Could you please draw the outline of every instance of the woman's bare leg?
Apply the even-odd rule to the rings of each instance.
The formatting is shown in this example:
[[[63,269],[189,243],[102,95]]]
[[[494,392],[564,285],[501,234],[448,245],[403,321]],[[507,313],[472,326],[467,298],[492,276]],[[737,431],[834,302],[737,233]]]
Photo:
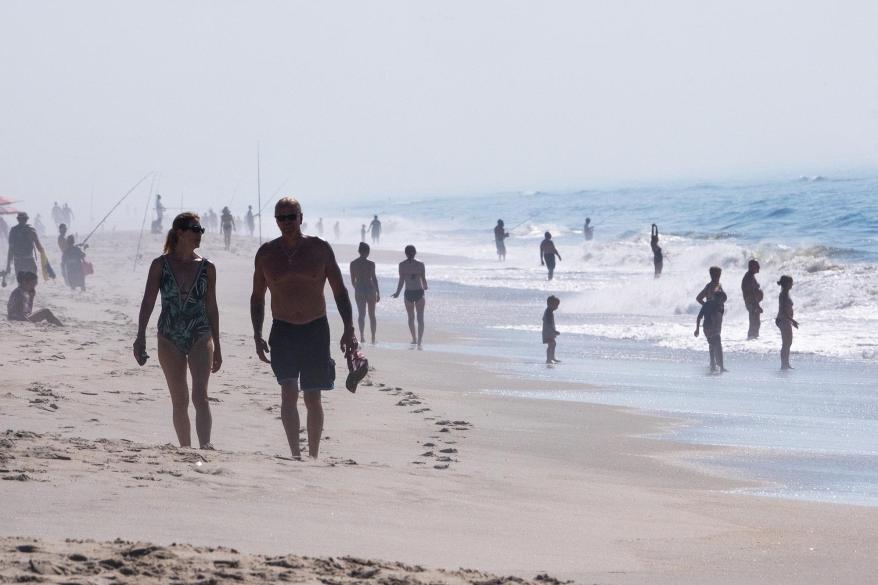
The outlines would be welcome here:
[[[58,326],[64,326],[54,315],[51,310],[47,309],[41,309],[31,314],[28,320],[34,323],[44,321],[48,321],[50,324]]]
[[[377,322],[375,314],[376,303],[373,299],[368,302],[368,312],[370,324],[371,336],[371,341],[373,345],[375,342],[376,332],[377,326]],[[362,334],[362,324],[361,327],[361,339],[363,339]]]
[[[364,333],[366,310],[366,300],[362,294],[355,294],[355,300],[357,307],[359,335],[360,333],[360,340],[364,340]],[[373,339],[374,337],[374,325],[373,327]]]
[[[210,443],[212,423],[212,418],[208,398],[208,385],[213,359],[214,346],[211,336],[207,334],[197,341],[190,351],[188,362],[192,380],[192,401],[196,414],[196,433],[199,441],[199,445],[203,448]]]
[[[411,334],[412,344],[416,344],[417,343],[415,327],[415,304],[407,301],[404,303],[408,316],[408,326]]]
[[[171,396],[173,411],[173,424],[181,447],[191,447],[191,432],[188,411],[189,396],[187,376],[187,358],[169,341],[158,335],[158,358],[166,379]]]
[[[418,335],[417,338],[417,345],[421,346],[424,329],[424,320],[425,298],[422,297],[414,304],[417,311]]]

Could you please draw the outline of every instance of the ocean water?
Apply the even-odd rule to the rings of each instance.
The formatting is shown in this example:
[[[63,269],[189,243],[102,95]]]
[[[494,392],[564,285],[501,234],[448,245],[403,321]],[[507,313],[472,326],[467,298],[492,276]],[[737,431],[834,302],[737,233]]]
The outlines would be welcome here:
[[[343,221],[365,223],[377,212],[385,226],[380,248],[400,249],[411,242],[420,250],[454,257],[428,266],[427,351],[431,322],[458,331],[465,342],[440,349],[481,356],[515,358],[505,371],[529,378],[590,383],[597,389],[586,392],[511,392],[499,387],[478,390],[529,399],[579,401],[623,406],[680,417],[688,422],[665,435],[677,440],[729,448],[697,462],[723,473],[764,482],[752,493],[878,506],[878,232],[878,178],[831,179],[818,177],[758,184],[708,184],[557,193],[521,193],[364,204],[350,209]],[[706,343],[692,334],[698,306],[693,298],[707,282],[710,265],[723,267],[722,281],[729,296],[724,322],[723,341],[729,375],[708,376]],[[800,327],[795,333],[791,372],[779,371],[779,333],[773,323],[781,274],[790,274],[796,281],[791,293]],[[762,335],[758,341],[746,341],[747,321],[739,286],[749,258],[758,257],[763,268],[758,277],[765,293]],[[541,316],[548,293],[562,298],[557,320],[561,365],[547,369],[540,340]],[[548,229],[563,258],[551,283],[539,263],[538,244]],[[652,222],[659,225],[665,261],[663,277],[654,280],[648,233]],[[512,234],[505,264],[496,260],[492,229],[500,217]],[[385,292],[396,284],[395,264],[377,265]],[[580,230],[587,215],[595,228],[595,240],[585,243]],[[378,317],[403,308],[382,304]]]

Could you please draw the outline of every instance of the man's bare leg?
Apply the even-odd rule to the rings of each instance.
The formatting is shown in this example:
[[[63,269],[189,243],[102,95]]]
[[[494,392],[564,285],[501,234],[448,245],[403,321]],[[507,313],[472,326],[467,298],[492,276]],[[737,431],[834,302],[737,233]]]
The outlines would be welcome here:
[[[368,302],[368,312],[370,324],[371,336],[371,341],[373,345],[375,343],[375,339],[377,326],[377,322],[375,314],[376,303],[373,299]],[[363,327],[361,324],[361,339],[364,339],[362,332]]]
[[[417,313],[418,333],[417,340],[417,345],[421,346],[424,329],[424,320],[425,298],[421,297],[415,304],[415,306]]]
[[[171,397],[173,410],[173,424],[181,447],[191,447],[191,428],[188,416],[189,394],[187,375],[187,358],[170,342],[159,335],[158,340],[158,358],[166,379]]]
[[[304,395],[303,399],[307,410],[307,430],[308,438],[309,456],[314,459],[318,458],[319,447],[322,434],[324,419],[320,390],[310,390],[303,393]]]
[[[404,303],[408,316],[408,326],[410,331],[412,342],[411,340],[412,345],[417,343],[415,327],[415,304],[407,301]]]
[[[292,381],[281,385],[282,396],[281,411],[281,418],[291,452],[291,455],[295,458],[301,458],[299,439],[300,421],[297,406],[298,395],[299,391],[297,381]]]
[[[192,378],[192,401],[196,414],[196,433],[198,437],[200,447],[203,448],[210,443],[212,423],[212,418],[208,398],[208,383],[213,360],[214,345],[210,335],[206,335],[196,343],[189,355],[189,368]]]

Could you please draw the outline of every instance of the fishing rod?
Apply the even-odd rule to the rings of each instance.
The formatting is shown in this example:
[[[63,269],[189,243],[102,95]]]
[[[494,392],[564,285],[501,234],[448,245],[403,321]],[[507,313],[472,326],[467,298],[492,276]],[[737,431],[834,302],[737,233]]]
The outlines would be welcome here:
[[[101,220],[94,228],[80,243],[80,245],[84,245],[88,240],[125,199],[150,176],[155,174],[155,171],[151,171],[143,176],[140,180],[135,183],[135,185],[128,190]]]
[[[274,192],[271,197],[267,200],[265,204],[260,207],[258,214],[261,216],[262,211],[280,192],[292,177],[287,177]]]
[[[154,175],[147,196],[147,198],[143,216],[141,228],[138,240],[137,248],[134,259],[133,266],[133,271],[136,271],[137,264],[139,259],[142,240],[142,238],[147,218],[151,200],[154,189],[156,179],[156,175]]]
[[[525,223],[535,218],[539,215],[540,215],[541,211],[536,211],[538,212],[535,212],[527,218],[514,226],[510,228],[508,228],[509,232],[519,227]]]

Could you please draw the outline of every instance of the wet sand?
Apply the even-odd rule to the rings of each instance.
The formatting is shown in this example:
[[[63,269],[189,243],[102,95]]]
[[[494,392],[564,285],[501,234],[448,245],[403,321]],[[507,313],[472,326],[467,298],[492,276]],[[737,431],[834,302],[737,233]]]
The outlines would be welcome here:
[[[17,550],[32,540],[0,540],[0,582],[17,580],[18,571],[51,582],[71,579],[28,569],[30,561],[79,573],[84,582],[103,571],[125,575],[100,560],[115,559],[157,582],[183,570],[180,580],[227,579],[215,571],[235,572],[252,581],[279,579],[282,568],[298,581],[412,579],[421,582],[498,582],[455,571],[460,567],[531,579],[541,574],[586,583],[863,583],[875,571],[876,509],[782,501],[727,493],[741,484],[673,464],[676,455],[695,448],[646,437],[682,422],[648,417],[622,409],[582,404],[504,399],[480,393],[484,389],[536,389],[563,385],[491,375],[473,358],[430,351],[412,351],[389,344],[365,348],[375,369],[355,396],[342,389],[325,394],[326,423],[319,462],[291,461],[279,417],[279,391],[269,369],[253,353],[248,310],[254,242],[236,239],[232,253],[222,251],[220,238],[207,236],[203,253],[216,263],[225,364],[210,386],[215,452],[176,448],[167,389],[155,358],[155,314],[147,338],[151,360],[141,369],[130,354],[147,263],[132,271],[130,255],[136,246],[136,234],[100,234],[89,253],[96,269],[86,293],[72,293],[59,283],[38,285],[36,307],[50,306],[68,327],[0,322],[0,536],[36,539],[36,553]],[[379,340],[406,341],[401,303],[380,306]],[[432,323],[428,340],[454,344],[454,336]],[[355,245],[335,246],[343,271],[354,256]],[[129,552],[145,542],[161,548],[140,557]],[[269,558],[291,558],[291,567],[268,564]],[[84,555],[95,567],[89,570],[69,555]],[[330,317],[335,344],[341,324],[334,314]],[[395,563],[448,570],[418,572]],[[146,249],[159,250],[160,240],[150,237]],[[322,574],[331,556],[339,566]],[[342,558],[375,559],[372,565]]]

